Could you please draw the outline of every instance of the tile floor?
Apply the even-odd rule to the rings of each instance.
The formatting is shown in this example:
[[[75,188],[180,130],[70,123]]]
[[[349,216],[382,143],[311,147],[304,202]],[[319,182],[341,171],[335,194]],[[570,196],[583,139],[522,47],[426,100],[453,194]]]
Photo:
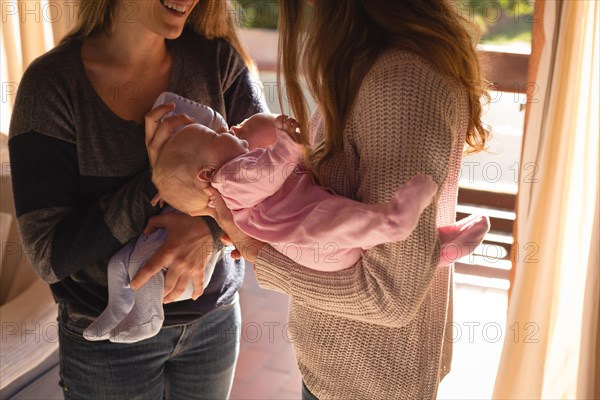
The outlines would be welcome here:
[[[273,400],[300,399],[301,378],[296,366],[293,351],[286,337],[286,328],[288,300],[286,295],[260,289],[257,284],[254,273],[249,266],[244,284],[240,292],[243,316],[241,349],[231,396],[231,400]],[[454,353],[452,370],[440,385],[438,399],[490,399],[505,331],[506,291],[478,286],[457,283],[454,299]],[[57,368],[47,379],[22,393],[19,399],[59,399],[63,396],[57,384],[58,374]]]
[[[288,303],[287,296],[259,288],[252,270],[249,266],[244,284],[240,292],[242,308],[242,334],[240,355],[231,396],[231,400],[269,400],[300,399],[301,378],[295,363],[294,355],[286,334],[287,311]],[[454,299],[454,353],[452,371],[441,383],[437,399],[490,399],[505,332],[506,290],[457,283]]]
[[[287,337],[287,319],[288,299],[286,295],[271,291],[264,290],[258,287],[254,273],[251,267],[247,267],[246,276],[243,287],[240,291],[240,299],[242,307],[242,326],[240,351],[231,398],[233,400],[268,399],[299,399],[301,390],[301,376],[296,366],[294,354],[290,343]]]
[[[454,310],[453,339],[454,345],[451,371],[441,383],[438,392],[438,399],[442,400],[459,399],[492,399],[492,393],[505,335],[511,336],[513,332],[506,329],[507,290],[457,283],[455,287],[454,300]]]

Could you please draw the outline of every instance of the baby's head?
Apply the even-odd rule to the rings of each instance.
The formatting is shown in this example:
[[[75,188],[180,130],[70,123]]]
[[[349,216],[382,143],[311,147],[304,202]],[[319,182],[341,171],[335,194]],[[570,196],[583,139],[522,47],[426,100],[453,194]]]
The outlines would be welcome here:
[[[226,131],[218,133],[200,124],[190,124],[174,134],[164,145],[158,156],[153,169],[153,180],[163,200],[183,212],[193,215],[201,215],[206,209],[208,202],[208,197],[202,190],[207,187],[219,168],[230,160],[248,152],[248,142]]]
[[[248,118],[241,123],[230,128],[233,133],[240,138],[245,140],[249,143],[250,149],[262,148],[266,148],[275,143],[276,139],[275,124],[276,115],[267,113],[257,113]]]

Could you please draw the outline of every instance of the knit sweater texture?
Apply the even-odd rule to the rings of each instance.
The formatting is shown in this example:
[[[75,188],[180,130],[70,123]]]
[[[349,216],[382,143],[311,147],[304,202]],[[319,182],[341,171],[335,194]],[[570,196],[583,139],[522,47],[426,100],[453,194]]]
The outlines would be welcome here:
[[[315,171],[321,183],[341,195],[370,204],[387,203],[397,188],[418,173],[430,175],[440,187],[431,205],[424,211],[414,232],[404,241],[380,245],[363,252],[361,260],[351,267],[337,272],[317,271],[301,266],[266,244],[256,262],[256,274],[262,287],[287,293],[290,297],[289,332],[303,378],[310,391],[321,399],[435,399],[439,382],[449,371],[451,359],[453,266],[437,268],[439,243],[435,227],[454,223],[460,165],[469,116],[468,101],[464,87],[415,54],[397,49],[388,49],[378,59],[363,81],[344,131],[343,151],[319,163]],[[309,122],[312,144],[322,141],[324,125],[317,110]]]

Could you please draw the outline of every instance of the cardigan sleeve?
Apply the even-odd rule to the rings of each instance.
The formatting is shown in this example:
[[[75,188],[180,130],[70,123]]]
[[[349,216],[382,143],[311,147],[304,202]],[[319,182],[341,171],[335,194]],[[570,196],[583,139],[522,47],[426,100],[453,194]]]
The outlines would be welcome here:
[[[344,139],[352,140],[359,158],[358,171],[352,171],[359,176],[358,200],[373,204],[388,202],[397,188],[416,174],[429,174],[441,189],[448,174],[454,139],[457,135],[457,115],[462,98],[456,84],[413,55],[405,60],[390,57],[376,64],[364,80],[351,115],[353,134]],[[326,272],[311,270],[295,263],[269,246],[264,247],[256,262],[256,273],[261,286],[288,293],[298,303],[318,311],[373,324],[395,327],[407,325],[417,312],[430,287],[439,258],[439,242],[436,229],[436,216],[440,191],[431,204],[425,209],[414,232],[404,241],[384,244],[362,252],[362,259],[352,267],[336,272]]]

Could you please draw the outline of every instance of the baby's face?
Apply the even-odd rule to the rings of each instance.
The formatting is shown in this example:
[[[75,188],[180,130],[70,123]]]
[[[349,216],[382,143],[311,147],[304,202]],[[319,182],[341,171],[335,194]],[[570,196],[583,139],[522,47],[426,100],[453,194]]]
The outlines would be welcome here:
[[[197,124],[189,124],[169,140],[168,146],[173,146],[172,149],[197,149],[199,158],[201,158],[202,163],[213,166],[217,169],[227,162],[239,156],[248,152],[248,142],[241,138],[237,137],[229,131],[216,132],[203,125]]]
[[[223,165],[230,160],[248,152],[248,142],[226,131],[218,133],[200,124],[190,124],[174,134],[165,144],[157,160],[154,171],[158,177],[154,182],[162,197],[165,201],[181,211],[193,215],[204,215],[208,201],[208,197],[202,190],[209,185],[212,175]],[[161,176],[176,176],[176,179],[168,179],[162,180]],[[205,179],[199,177],[204,177],[203,173],[207,174]]]
[[[238,125],[231,127],[230,131],[240,138],[244,139],[249,143],[250,149],[262,148],[266,148],[275,143],[276,139],[275,124],[276,115],[264,113],[258,113],[248,118]]]

